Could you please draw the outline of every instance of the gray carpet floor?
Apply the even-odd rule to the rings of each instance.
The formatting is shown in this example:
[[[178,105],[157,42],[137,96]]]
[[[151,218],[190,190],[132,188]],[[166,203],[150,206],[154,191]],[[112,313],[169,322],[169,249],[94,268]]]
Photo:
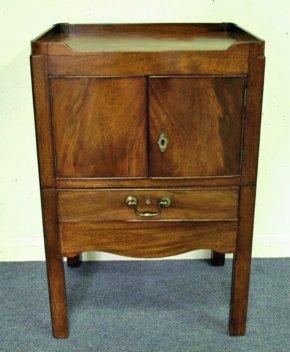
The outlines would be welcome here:
[[[66,340],[55,340],[51,334],[45,266],[43,262],[0,263],[0,352],[42,352],[49,351],[92,352],[132,352],[147,351],[178,352],[227,351],[290,352],[290,258],[287,259],[257,259],[253,260],[247,335],[243,337],[229,337],[227,331],[232,261],[227,259],[225,267],[211,267],[207,261],[198,260],[85,262],[80,268],[70,268],[66,270],[70,328],[70,338]]]

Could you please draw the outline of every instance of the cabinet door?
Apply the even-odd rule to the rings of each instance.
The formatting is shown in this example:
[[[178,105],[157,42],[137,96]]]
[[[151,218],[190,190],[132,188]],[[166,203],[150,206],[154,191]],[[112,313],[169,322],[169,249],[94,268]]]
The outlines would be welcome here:
[[[241,143],[244,99],[245,77],[151,77],[149,81],[149,135],[150,175],[158,177],[176,177],[221,176],[238,175],[240,171],[240,149]]]
[[[147,155],[146,106],[146,95],[147,87],[145,78],[79,78],[51,78],[51,85],[53,130],[55,143],[56,171],[58,177],[86,178],[91,177],[134,177],[147,176]]]

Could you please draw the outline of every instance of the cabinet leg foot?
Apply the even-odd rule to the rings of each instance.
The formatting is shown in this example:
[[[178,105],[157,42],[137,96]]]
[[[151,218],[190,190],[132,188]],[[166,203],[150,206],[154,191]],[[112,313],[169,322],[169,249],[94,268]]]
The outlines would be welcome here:
[[[233,266],[232,289],[231,304],[230,311],[229,328],[229,332],[230,336],[241,336],[245,335],[246,331],[246,325],[248,302],[249,285],[250,271],[250,258],[246,258],[242,253],[237,252],[234,256]]]
[[[211,262],[213,266],[223,266],[225,263],[225,254],[223,253],[218,252],[214,251],[212,251],[212,253]]]
[[[67,267],[75,268],[76,267],[80,267],[81,263],[80,257],[78,254],[77,256],[71,257],[67,257]]]
[[[246,332],[246,323],[240,323],[242,324],[233,325],[229,324],[229,335],[234,337],[235,336],[244,336]]]
[[[66,296],[65,281],[64,270],[62,260],[60,260],[56,263],[47,263],[48,267],[51,266],[51,269],[48,268],[49,294],[50,298],[51,316],[53,335],[56,338],[60,339],[64,339],[69,337],[68,325],[67,308],[67,301]],[[53,273],[52,275],[51,270]]]

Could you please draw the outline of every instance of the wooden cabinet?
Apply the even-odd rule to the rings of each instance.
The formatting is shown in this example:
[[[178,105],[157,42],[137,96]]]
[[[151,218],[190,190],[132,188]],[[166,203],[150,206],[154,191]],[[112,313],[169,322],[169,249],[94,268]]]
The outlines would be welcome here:
[[[63,257],[67,257],[69,266],[79,266],[79,253],[97,250],[135,257],[157,258],[199,249],[213,250],[213,265],[222,265],[225,253],[234,253],[231,306],[229,328],[231,336],[245,334],[250,268],[256,180],[264,69],[264,43],[233,24],[184,24],[80,25],[58,24],[32,42],[31,63],[44,231],[53,331],[54,337],[63,338],[68,337],[68,329]]]

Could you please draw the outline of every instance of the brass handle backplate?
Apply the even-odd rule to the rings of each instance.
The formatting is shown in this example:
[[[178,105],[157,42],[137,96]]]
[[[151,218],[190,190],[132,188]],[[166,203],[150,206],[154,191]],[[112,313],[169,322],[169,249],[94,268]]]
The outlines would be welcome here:
[[[159,138],[158,143],[159,148],[161,152],[165,152],[166,148],[167,149],[169,142],[169,140],[167,134],[164,132],[162,132]]]
[[[134,210],[135,214],[141,217],[147,217],[151,218],[157,216],[161,214],[162,208],[164,208],[169,207],[172,203],[171,199],[167,197],[164,197],[160,200],[158,200],[158,210],[155,212],[140,212],[138,209],[138,200],[136,197],[132,196],[128,196],[125,201],[125,202],[128,207],[132,207]]]

